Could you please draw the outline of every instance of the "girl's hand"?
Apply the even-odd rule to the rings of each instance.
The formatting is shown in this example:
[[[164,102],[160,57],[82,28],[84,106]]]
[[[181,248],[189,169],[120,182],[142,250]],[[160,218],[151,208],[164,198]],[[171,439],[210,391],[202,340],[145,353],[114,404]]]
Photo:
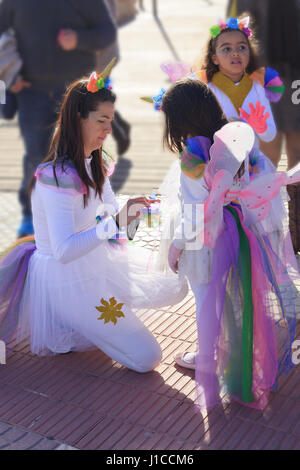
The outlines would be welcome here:
[[[58,44],[59,44],[62,49],[67,51],[74,50],[77,46],[78,40],[77,33],[74,31],[70,29],[61,29],[57,37]]]
[[[139,197],[135,198],[130,198],[124,206],[116,216],[116,220],[120,228],[126,227],[135,219],[140,216],[140,210],[145,207],[149,208],[151,204],[155,202],[160,202],[156,198],[155,200],[151,200],[144,196]]]
[[[176,274],[178,273],[178,262],[183,250],[181,249],[176,248],[174,244],[172,243],[170,246],[168,255],[168,259],[169,265],[171,270]]]
[[[241,108],[239,109],[241,117],[259,134],[263,134],[267,129],[267,127],[268,127],[266,122],[270,115],[268,112],[264,115],[265,107],[261,105],[259,101],[257,101],[256,104],[256,108],[254,108],[253,104],[249,102],[250,111],[250,115]]]

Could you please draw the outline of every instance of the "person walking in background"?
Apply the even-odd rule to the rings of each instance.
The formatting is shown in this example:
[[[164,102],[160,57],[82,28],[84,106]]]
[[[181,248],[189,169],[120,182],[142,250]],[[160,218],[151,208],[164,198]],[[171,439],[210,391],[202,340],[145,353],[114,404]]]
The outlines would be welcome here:
[[[280,101],[271,105],[278,133],[272,142],[263,142],[260,146],[263,152],[271,159],[275,166],[278,166],[280,160],[284,141],[286,149],[288,169],[296,165],[300,160],[300,107],[295,96],[297,92],[295,85],[300,78],[300,0],[291,0],[284,2],[277,0],[266,0],[262,2],[258,0],[229,0],[227,11],[228,16],[241,14],[246,11],[250,14],[256,27],[256,35],[262,46],[259,51],[261,65],[272,67],[278,71],[285,86],[285,93]],[[300,187],[298,183],[287,188],[291,199],[289,203],[290,227],[295,252],[300,252]]]
[[[116,27],[104,0],[86,0],[83,5],[79,0],[29,0],[25,2],[21,0],[3,0],[0,4],[0,35],[12,27],[15,32],[18,50],[23,63],[20,74],[9,90],[16,95],[21,134],[24,142],[25,152],[23,160],[23,176],[19,193],[19,198],[22,208],[22,220],[18,230],[18,237],[26,236],[33,233],[32,216],[28,187],[37,166],[47,155],[59,105],[67,84],[85,74],[89,74],[95,67],[96,51],[111,44],[116,39]]]
[[[117,151],[119,156],[122,156],[128,149],[130,145],[130,125],[121,115],[116,109],[114,120],[112,124],[112,134],[117,144]],[[120,59],[120,51],[118,39],[117,37],[114,42],[104,49],[97,51],[97,57],[96,70],[103,70],[110,63],[113,58],[116,58],[115,66]],[[116,0],[105,0],[107,4],[113,19],[117,24],[117,5]]]

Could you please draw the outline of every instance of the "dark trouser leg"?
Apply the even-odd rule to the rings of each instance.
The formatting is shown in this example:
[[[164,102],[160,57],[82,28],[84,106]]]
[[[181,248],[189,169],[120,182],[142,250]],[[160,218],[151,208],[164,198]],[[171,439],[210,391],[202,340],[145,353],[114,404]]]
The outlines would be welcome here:
[[[19,200],[21,204],[23,216],[31,216],[31,211],[30,196],[28,192],[28,188],[37,166],[43,161],[48,152],[53,129],[57,116],[57,101],[62,97],[62,91],[49,93],[28,88],[17,94],[19,117],[19,124],[25,148],[25,154],[23,160],[23,177],[19,193]]]
[[[298,184],[288,185],[287,188],[290,198],[289,205],[289,225],[293,246],[295,253],[300,252],[300,183],[296,183]],[[288,163],[288,169],[290,169],[296,165],[300,160],[300,132],[286,132],[286,148]]]
[[[112,124],[112,134],[117,143],[118,153],[120,155],[124,154],[127,150],[130,144],[129,131],[130,133],[130,125],[123,119],[118,111],[116,111],[115,114],[114,120]]]

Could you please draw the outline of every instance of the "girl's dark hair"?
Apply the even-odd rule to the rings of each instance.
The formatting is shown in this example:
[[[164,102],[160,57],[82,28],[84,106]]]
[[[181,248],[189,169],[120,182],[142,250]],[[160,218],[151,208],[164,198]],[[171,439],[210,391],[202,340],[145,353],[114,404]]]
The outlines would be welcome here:
[[[216,47],[218,39],[225,33],[228,32],[238,31],[244,35],[246,40],[247,40],[250,52],[250,59],[246,71],[248,74],[252,74],[256,70],[259,68],[258,44],[256,40],[254,35],[249,38],[247,36],[243,31],[229,28],[225,28],[216,38],[211,37],[207,43],[206,50],[203,62],[199,65],[194,65],[192,69],[196,70],[200,68],[206,71],[207,79],[208,83],[212,81],[213,75],[219,71],[219,67],[213,63],[212,57],[216,52]],[[245,12],[241,17],[248,16]],[[251,26],[252,32],[253,30]]]
[[[84,78],[71,83],[67,89],[63,99],[53,135],[50,145],[49,153],[42,163],[53,161],[53,172],[58,186],[58,182],[55,169],[58,163],[64,168],[64,162],[72,162],[79,176],[87,188],[87,194],[84,195],[84,207],[89,196],[89,187],[95,188],[96,194],[101,196],[106,173],[103,162],[101,149],[92,152],[91,168],[93,181],[89,176],[86,170],[84,154],[84,147],[81,129],[80,118],[84,119],[88,118],[90,112],[95,111],[100,103],[109,102],[114,103],[116,99],[115,95],[111,90],[104,88],[94,93],[87,91],[87,86],[88,80]],[[35,183],[34,178],[30,189],[32,189]]]
[[[203,136],[208,137],[213,144],[213,134],[228,122],[219,103],[210,89],[207,85],[199,80],[187,78],[173,84],[165,94],[163,98],[162,107],[165,117],[165,128],[163,140],[164,144],[173,152],[181,152],[188,137]]]

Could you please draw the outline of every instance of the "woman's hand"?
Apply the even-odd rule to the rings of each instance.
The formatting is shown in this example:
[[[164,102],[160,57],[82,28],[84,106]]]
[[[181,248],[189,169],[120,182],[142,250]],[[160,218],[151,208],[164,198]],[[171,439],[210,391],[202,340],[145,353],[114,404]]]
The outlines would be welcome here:
[[[62,49],[67,51],[74,50],[77,46],[78,41],[78,37],[76,32],[70,29],[61,29],[57,37],[57,39],[58,43]]]
[[[181,255],[183,250],[181,249],[176,248],[174,244],[172,243],[170,246],[168,255],[168,259],[169,265],[171,270],[176,274],[178,273],[178,265],[179,259]]]
[[[259,101],[257,101],[256,104],[256,108],[254,108],[253,104],[249,102],[250,114],[246,112],[241,108],[239,109],[241,117],[259,134],[263,134],[267,129],[267,127],[268,127],[266,122],[270,115],[268,112],[264,115],[265,107],[261,105]]]
[[[116,220],[119,226],[119,228],[126,227],[135,219],[139,217],[141,209],[145,207],[149,208],[152,203],[160,201],[156,199],[155,200],[151,200],[144,196],[135,198],[129,199],[124,206],[116,216]]]

